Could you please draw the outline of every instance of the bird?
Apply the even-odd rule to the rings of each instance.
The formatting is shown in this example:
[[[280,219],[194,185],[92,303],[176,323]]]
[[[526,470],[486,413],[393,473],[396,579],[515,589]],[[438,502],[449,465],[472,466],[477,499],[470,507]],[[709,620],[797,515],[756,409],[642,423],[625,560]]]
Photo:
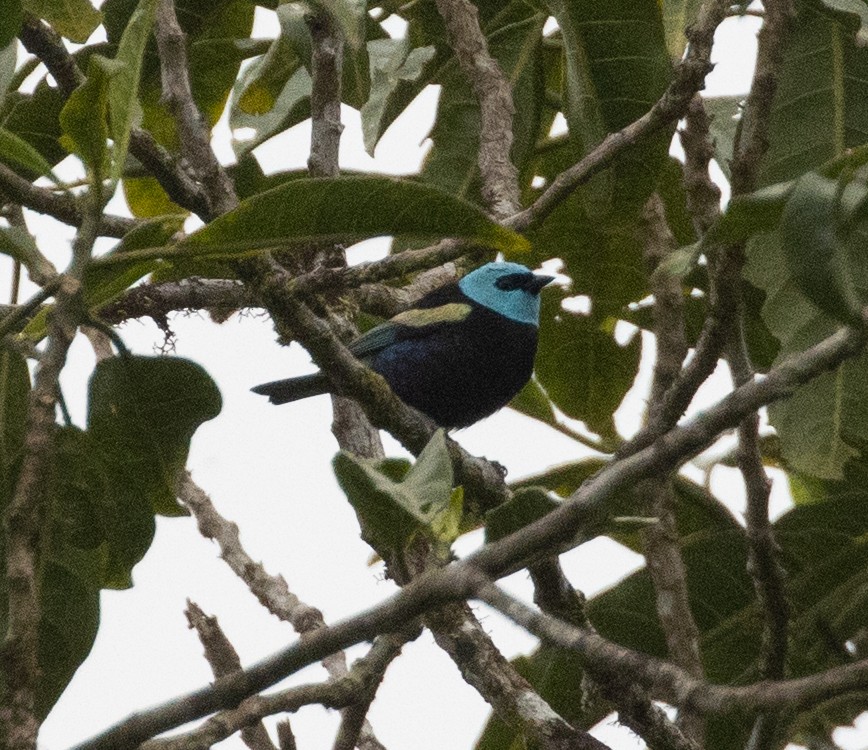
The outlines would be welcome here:
[[[556,277],[534,273],[522,264],[501,261],[488,263],[467,274],[457,282],[440,287],[423,296],[413,307],[374,327],[350,343],[348,347],[353,354],[385,379],[401,400],[425,414],[440,426],[448,429],[468,427],[504,407],[531,378],[537,348],[540,312],[540,291]],[[268,396],[272,404],[281,404],[328,392],[331,384],[322,372],[262,384],[250,389],[255,393]]]

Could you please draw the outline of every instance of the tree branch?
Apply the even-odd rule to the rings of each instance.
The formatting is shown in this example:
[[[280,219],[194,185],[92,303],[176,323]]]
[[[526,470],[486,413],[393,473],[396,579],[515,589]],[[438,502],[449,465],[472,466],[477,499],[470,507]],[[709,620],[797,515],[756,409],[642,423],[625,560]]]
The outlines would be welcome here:
[[[59,395],[59,378],[79,322],[80,281],[88,263],[96,237],[103,204],[97,184],[88,193],[89,209],[73,244],[72,261],[57,285],[55,308],[48,325],[48,342],[37,368],[28,404],[23,458],[16,485],[4,517],[7,592],[7,624],[0,650],[0,664],[6,680],[0,702],[0,745],[7,750],[34,750],[39,724],[35,714],[35,700],[40,674],[38,654],[41,613],[40,588],[40,561],[46,542],[45,520],[46,516],[45,495],[49,464],[56,431],[55,413]]]
[[[798,387],[860,352],[866,341],[864,329],[844,328],[813,347],[778,364],[762,379],[745,384],[705,411],[675,428],[651,446],[605,467],[555,510],[510,536],[444,568],[427,572],[379,605],[335,625],[321,629],[239,674],[131,717],[81,745],[75,750],[123,750],[159,733],[224,707],[228,707],[335,651],[392,630],[438,605],[471,597],[478,588],[480,574],[493,579],[525,566],[536,556],[576,545],[577,530],[593,531],[605,516],[609,499],[624,488],[660,472],[668,472],[711,444],[720,433],[737,425],[748,413],[791,394]],[[571,632],[570,647],[581,651],[593,667],[608,672],[619,670],[626,676],[661,688],[656,697],[704,712],[757,711],[794,701],[797,707],[868,686],[868,659],[798,680],[759,683],[739,688],[704,685],[678,668],[635,653],[586,634]]]
[[[78,203],[72,195],[67,193],[57,194],[46,188],[37,187],[4,164],[0,164],[0,190],[15,202],[34,211],[50,216],[64,223],[80,228],[84,221],[84,216]],[[105,215],[100,218],[98,234],[120,238],[140,224],[137,220],[113,215]]]
[[[156,142],[150,133],[140,128],[132,128],[130,135],[130,151],[153,175],[174,202],[192,211],[206,221],[214,216],[207,196],[201,186],[177,164],[175,158]],[[19,34],[19,38],[26,50],[43,61],[66,98],[84,81],[84,77],[73,58],[66,49],[61,39],[50,26],[27,14]]]
[[[478,151],[478,162],[482,183],[482,197],[496,218],[502,219],[516,214],[521,206],[518,172],[511,160],[513,116],[515,112],[510,83],[497,62],[489,52],[487,41],[479,25],[478,10],[469,0],[436,0],[438,10],[444,21],[449,40],[457,60],[479,103],[480,117],[480,143]]]
[[[704,87],[705,78],[712,68],[710,60],[715,30],[724,19],[730,4],[727,0],[706,0],[699,9],[695,22],[687,31],[689,43],[686,55],[678,67],[674,78],[663,95],[646,114],[621,130],[608,136],[578,163],[559,174],[532,205],[502,222],[506,226],[519,231],[525,231],[538,225],[577,188],[611,164],[618,155],[642,139],[682,117],[694,95]]]
[[[189,600],[185,612],[190,628],[195,629],[205,650],[205,657],[212,669],[213,674],[217,678],[241,670],[242,666],[236,651],[222,630],[216,618],[207,616],[198,605]],[[241,738],[251,750],[276,750],[262,722],[256,722],[241,729]]]

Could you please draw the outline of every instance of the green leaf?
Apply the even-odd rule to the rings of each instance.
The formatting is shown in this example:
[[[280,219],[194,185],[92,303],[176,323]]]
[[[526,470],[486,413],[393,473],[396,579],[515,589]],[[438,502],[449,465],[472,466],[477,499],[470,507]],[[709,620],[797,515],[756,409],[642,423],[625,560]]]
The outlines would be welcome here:
[[[411,49],[408,39],[387,39],[368,42],[371,72],[371,89],[369,97],[361,109],[362,125],[365,147],[372,157],[378,141],[394,118],[392,111],[397,101],[403,98],[407,88],[414,88],[412,84],[424,79],[425,71],[435,54],[435,47],[430,45]]]
[[[561,307],[562,297],[553,293],[543,294],[540,324],[540,338],[535,370],[538,381],[554,404],[567,416],[584,421],[589,429],[606,438],[618,438],[611,416],[631,386],[638,367],[640,351],[640,343],[637,337],[623,347],[616,343],[611,329],[615,321],[585,316],[570,312]]]
[[[290,77],[300,68],[301,59],[295,48],[303,42],[297,38],[300,25],[309,48],[310,44],[309,36],[304,20],[304,12],[301,7],[293,4],[286,4],[278,6],[277,15],[280,25],[280,33],[271,43],[267,53],[249,67],[243,75],[236,88],[235,96],[237,100],[234,106],[242,113],[255,116],[264,114],[273,110]],[[240,125],[233,122],[233,128]]]
[[[367,3],[363,0],[311,0],[312,5],[325,11],[337,24],[347,44],[354,49],[358,49],[364,46],[367,11]]]
[[[808,172],[797,183],[782,215],[780,227],[781,238],[789,271],[802,293],[821,310],[839,321],[858,322],[861,318],[859,311],[865,300],[860,300],[856,287],[868,278],[868,268],[862,269],[862,273],[854,273],[854,263],[847,263],[845,243],[838,226],[839,202],[839,187],[837,182]],[[868,194],[864,185],[856,184],[861,190],[863,204]],[[861,244],[856,260],[858,264],[864,254]]]
[[[21,0],[21,5],[24,10],[48,22],[58,33],[74,42],[81,44],[86,43],[91,34],[99,25],[103,15],[94,8],[89,0]]]
[[[553,424],[557,421],[551,402],[538,382],[532,378],[512,400],[509,404],[509,407],[521,413],[548,424]]]
[[[11,483],[13,478],[12,466],[18,461],[23,444],[30,386],[30,378],[25,360],[19,353],[0,341],[0,504],[5,505],[5,501],[12,489]]]
[[[175,483],[185,464],[191,438],[199,425],[217,415],[221,407],[221,398],[215,384],[199,365],[181,358],[121,356],[99,362],[89,382],[88,403],[88,432],[107,472],[114,505],[106,531],[109,542],[108,572],[110,585],[123,587],[129,584],[129,571],[150,546],[154,525],[153,514],[176,515],[182,512],[175,499]]]
[[[115,61],[123,65],[109,83],[108,100],[111,114],[110,123],[110,133],[113,141],[114,163],[112,178],[118,181],[123,169],[131,130],[141,119],[141,110],[138,100],[138,92],[144,54],[154,21],[158,0],[140,0],[127,25],[120,39]]]
[[[354,242],[374,236],[402,235],[431,240],[446,237],[458,237],[510,253],[521,252],[528,247],[527,241],[519,235],[491,221],[481,210],[466,202],[433,188],[413,181],[373,176],[367,177],[313,178],[294,180],[242,202],[239,207],[190,235],[179,244],[171,257],[176,264],[187,258],[235,258],[260,249],[297,247],[311,242]]]
[[[11,166],[22,168],[33,175],[44,176],[51,175],[53,180],[56,184],[60,181],[53,174],[52,165],[43,157],[41,153],[20,136],[4,128],[0,128],[0,160]]]
[[[588,0],[549,0],[548,5],[560,27],[564,45],[565,65],[565,114],[569,127],[570,137],[579,153],[585,153],[601,142],[606,135],[622,128],[645,114],[663,94],[671,78],[671,64],[665,41],[661,10],[657,0],[613,0],[604,4]],[[614,206],[619,211],[633,211],[642,205],[655,187],[657,176],[666,159],[671,132],[667,130],[648,139],[619,158],[612,171],[593,180],[597,214]]]
[[[14,42],[22,24],[23,18],[22,0],[5,0],[3,13],[0,16],[0,48],[4,48]]]
[[[687,39],[685,32],[694,22],[701,4],[701,0],[661,0],[662,14],[662,19],[667,48],[672,61],[680,61],[687,46]]]
[[[397,482],[390,467],[387,474],[376,463],[361,459],[342,451],[336,455],[333,464],[338,481],[360,518],[365,536],[381,556],[404,549],[416,533],[425,533],[447,546],[458,536],[462,509],[462,495],[452,491],[453,474],[443,430],[438,430],[401,480]]]
[[[491,543],[504,538],[543,517],[560,505],[557,501],[551,499],[546,491],[539,487],[528,486],[516,490],[508,501],[487,513],[485,521],[485,543]]]
[[[94,177],[95,182],[101,181],[104,175],[108,153],[107,142],[110,132],[108,122],[108,90],[110,78],[118,73],[123,65],[94,54],[89,61],[87,80],[72,93],[60,113],[60,123],[63,130],[62,143],[67,149],[80,157]]]
[[[865,133],[868,129],[868,112],[864,106],[868,98],[868,48],[855,44],[853,19],[831,14],[823,9],[819,2],[803,2],[798,4],[798,14],[785,49],[783,66],[769,121],[769,149],[761,166],[760,184],[765,185],[792,179],[865,142]]]

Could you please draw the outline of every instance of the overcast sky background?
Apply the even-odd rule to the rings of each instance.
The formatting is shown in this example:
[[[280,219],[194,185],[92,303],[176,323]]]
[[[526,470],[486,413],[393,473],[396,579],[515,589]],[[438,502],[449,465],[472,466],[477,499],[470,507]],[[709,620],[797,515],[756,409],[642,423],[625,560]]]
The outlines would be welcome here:
[[[295,595],[321,609],[329,623],[382,601],[396,589],[379,566],[369,566],[370,549],[360,540],[355,516],[336,484],[330,465],[337,446],[330,432],[330,401],[323,396],[276,408],[248,391],[253,384],[313,370],[308,355],[296,345],[281,349],[266,316],[246,312],[216,326],[204,315],[175,315],[171,320],[176,354],[200,362],[218,383],[224,402],[222,414],[201,427],[194,438],[189,463],[194,479],[210,494],[219,512],[240,525],[244,547],[272,573],[282,573]],[[183,612],[188,597],[217,619],[247,666],[295,640],[291,627],[265,612],[218,556],[216,545],[201,538],[192,519],[158,519],[155,543],[133,572],[134,588],[102,593],[102,623],[93,650],[43,726],[39,745],[46,750],[61,750],[99,732],[129,714],[210,683],[212,675],[194,631],[189,630]],[[368,717],[379,739],[391,750],[456,750],[472,747],[487,719],[488,708],[426,631],[389,669]],[[498,460],[514,479],[588,454],[577,442],[507,409],[486,420],[453,436],[472,453]],[[344,106],[341,167],[400,175],[416,172],[428,148],[425,138],[434,116],[438,90],[430,86],[384,135],[372,160],[363,149],[359,113]],[[748,89],[755,51],[756,18],[728,19],[718,30],[714,71],[708,78],[707,95],[740,94]],[[563,556],[563,564],[573,584],[590,597],[639,567],[642,558],[606,539],[597,539]],[[255,152],[266,172],[305,167],[309,145],[310,123],[304,123],[258,148]],[[76,338],[61,383],[74,422],[84,425],[86,383],[95,358],[85,337]],[[339,719],[338,713],[311,706],[290,717],[300,749],[331,748]],[[28,212],[28,224],[44,252],[61,268],[68,262],[71,228]],[[477,606],[485,628],[508,657],[531,652],[537,642],[497,614]],[[637,383],[618,412],[616,423],[625,436],[634,433],[643,412],[651,361],[646,355]],[[124,324],[119,333],[132,351],[154,354],[163,343],[163,334],[149,321]],[[745,505],[735,471],[719,467],[712,475],[712,488],[739,513]],[[617,750],[642,746],[630,732],[613,724],[611,717],[592,733]],[[701,389],[692,410],[715,401],[729,385],[725,371],[720,371]],[[387,243],[376,239],[349,249],[350,263],[381,257]],[[848,750],[868,746],[868,721],[862,730],[839,730],[835,738]],[[234,160],[225,116],[215,132],[216,149],[224,163]],[[257,7],[255,36],[275,36],[278,27],[273,13]],[[280,687],[324,679],[324,669],[314,665],[282,683]],[[525,572],[504,581],[509,590],[530,600],[531,586]],[[772,507],[776,516],[788,506],[788,494],[779,477],[773,490]],[[461,555],[481,544],[481,534],[471,534],[455,545]],[[7,294],[11,265],[4,256],[0,261],[0,293]],[[67,180],[81,175],[68,161],[57,172]],[[403,450],[386,435],[387,455],[404,455]],[[241,739],[231,738],[218,746],[225,750],[241,750]],[[115,213],[128,213],[118,196],[108,208]],[[365,653],[362,646],[349,650],[351,660]],[[34,290],[29,283],[23,284],[22,300]],[[688,467],[695,479],[701,471]]]

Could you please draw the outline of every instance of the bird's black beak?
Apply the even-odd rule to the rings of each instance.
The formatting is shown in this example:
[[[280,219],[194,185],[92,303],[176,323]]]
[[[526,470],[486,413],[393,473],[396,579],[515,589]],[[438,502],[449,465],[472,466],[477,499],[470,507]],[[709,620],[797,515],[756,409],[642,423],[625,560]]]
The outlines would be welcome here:
[[[535,294],[539,294],[542,289],[557,278],[553,276],[534,274],[528,282],[526,288],[529,291]]]

